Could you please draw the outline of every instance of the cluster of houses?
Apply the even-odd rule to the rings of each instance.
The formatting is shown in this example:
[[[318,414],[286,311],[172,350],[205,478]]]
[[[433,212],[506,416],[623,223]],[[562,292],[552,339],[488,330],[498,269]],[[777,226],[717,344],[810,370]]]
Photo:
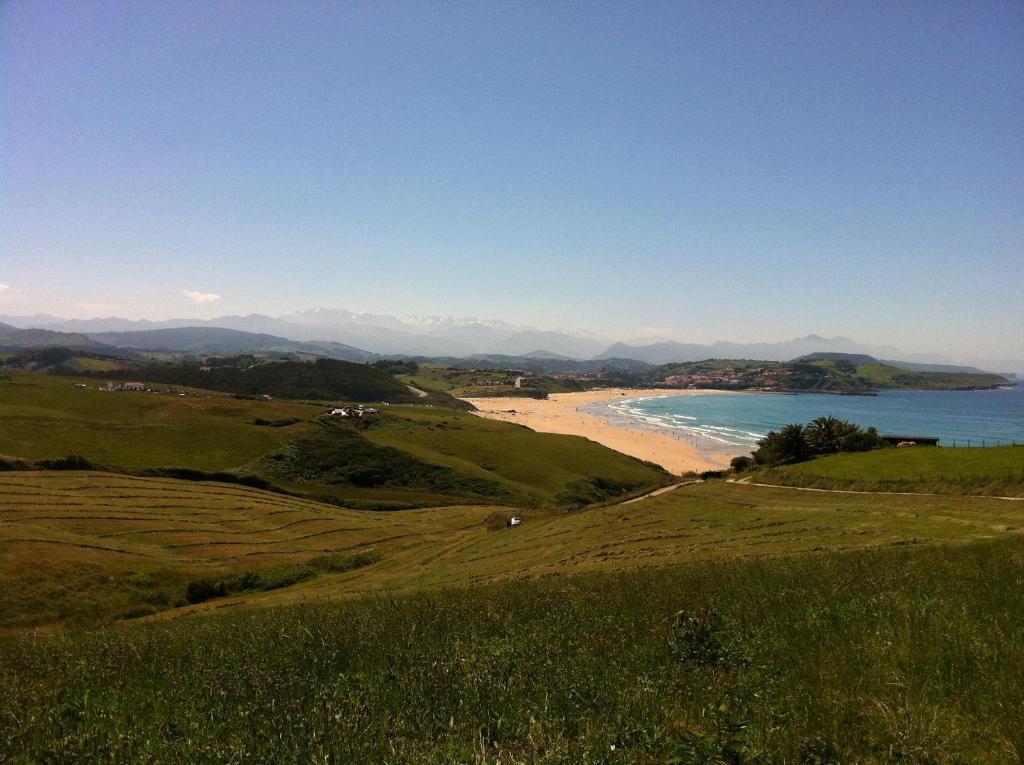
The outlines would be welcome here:
[[[738,387],[756,387],[766,390],[782,387],[786,378],[793,377],[793,370],[774,368],[724,367],[719,369],[703,371],[696,371],[686,374],[672,375],[665,378],[665,383],[672,386],[685,388]]]
[[[379,410],[371,407],[365,408],[361,406],[355,407],[346,407],[332,408],[326,413],[331,416],[346,417],[361,417],[369,415],[375,415],[379,414]]]
[[[125,382],[121,383],[107,382],[105,389],[109,391],[140,391],[144,392],[148,389],[145,384],[141,382]]]

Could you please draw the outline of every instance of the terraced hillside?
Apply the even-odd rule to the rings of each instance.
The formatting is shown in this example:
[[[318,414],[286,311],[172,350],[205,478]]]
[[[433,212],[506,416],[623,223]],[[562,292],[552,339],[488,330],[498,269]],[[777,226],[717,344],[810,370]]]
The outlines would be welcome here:
[[[216,578],[243,571],[301,562],[329,554],[374,551],[384,556],[413,546],[458,542],[462,534],[479,527],[494,508],[463,507],[389,513],[361,512],[233,485],[87,472],[0,472],[0,626],[74,620],[103,621],[120,614],[139,614],[183,604],[186,584],[198,578]]]
[[[832,495],[722,483],[692,484],[658,497],[568,514],[555,511],[519,511],[493,506],[460,506],[388,513],[359,512],[238,486],[93,473],[35,471],[0,473],[0,610],[6,627],[146,614],[184,605],[189,582],[216,580],[245,573],[279,576],[282,566],[313,566],[291,586],[265,591],[246,591],[187,607],[202,610],[238,604],[276,604],[381,591],[399,592],[559,574],[625,570],[690,561],[779,556],[821,551],[938,542],[960,542],[1020,533],[1024,505],[1001,500],[934,497]],[[376,562],[344,572],[312,564],[324,556],[348,556],[373,550]],[[504,520],[515,511],[524,517],[523,526],[506,529]]]

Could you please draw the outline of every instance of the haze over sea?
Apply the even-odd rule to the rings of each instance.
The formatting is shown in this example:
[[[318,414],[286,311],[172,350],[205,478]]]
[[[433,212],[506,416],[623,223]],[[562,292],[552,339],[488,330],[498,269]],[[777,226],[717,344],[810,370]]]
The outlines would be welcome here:
[[[1015,442],[1024,443],[1024,385],[991,390],[959,391],[882,390],[875,396],[846,396],[826,394],[802,394],[788,395],[757,393],[636,398],[613,402],[606,407],[616,414],[658,428],[665,428],[704,447],[740,452],[754,448],[758,439],[788,423],[806,423],[818,417],[831,415],[854,422],[864,427],[875,426],[880,433],[939,437],[943,446],[976,446]]]

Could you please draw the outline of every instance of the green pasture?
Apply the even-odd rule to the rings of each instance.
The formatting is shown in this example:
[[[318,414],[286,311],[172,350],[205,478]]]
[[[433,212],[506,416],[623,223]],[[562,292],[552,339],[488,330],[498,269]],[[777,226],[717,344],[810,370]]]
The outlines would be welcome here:
[[[298,604],[284,609],[221,610],[206,616],[88,632],[0,637],[0,760],[13,763],[174,762],[531,763],[672,764],[723,763],[974,763],[998,765],[1022,760],[1024,738],[1024,544],[1016,537],[967,545],[898,547],[758,560],[715,560],[613,574],[547,578],[396,596],[383,593],[354,600]]]
[[[977,448],[917,447],[825,456],[806,462],[765,471],[756,475],[754,481],[828,488],[855,488],[922,491],[1024,495],[1024,447],[1005,446]]]
[[[658,485],[669,477],[658,467],[621,454],[581,437],[539,433],[521,426],[485,419],[472,414],[437,408],[391,407],[380,421],[365,431],[365,436],[377,445],[393,447],[432,463],[446,465],[465,475],[500,484],[520,503],[527,504],[571,502],[571,493],[581,490],[582,485],[596,478],[631,488]]]
[[[229,471],[262,477],[289,490],[353,507],[379,509],[486,501],[524,505],[578,506],[665,481],[664,471],[580,438],[538,433],[513,425],[489,421],[452,409],[424,404],[383,407],[380,415],[357,422],[323,417],[325,406],[278,399],[271,401],[237,399],[225,394],[188,388],[186,397],[169,393],[167,385],[156,385],[153,393],[107,391],[95,380],[17,373],[0,386],[0,456],[33,462],[79,454],[95,464],[120,468],[179,467],[208,471]],[[280,456],[296,453],[288,469],[281,469]]]
[[[302,564],[321,555],[377,551],[382,558],[369,568],[314,578],[273,592],[248,593],[196,606],[192,610],[324,600],[371,592],[409,592],[516,579],[664,566],[687,561],[786,556],[832,550],[961,542],[1020,534],[1024,509],[1019,503],[991,498],[835,495],[716,482],[687,485],[661,496],[569,513],[551,509],[520,510],[498,505],[466,505],[382,513],[357,511],[235,485],[71,471],[0,472],[0,626],[101,621],[133,613],[155,613],[181,607],[184,584],[197,577],[214,577],[283,564]],[[523,525],[507,529],[505,522],[513,513],[523,516]]]
[[[320,407],[284,401],[236,400],[227,395],[193,390],[184,397],[165,392],[168,386],[158,385],[159,393],[105,391],[98,380],[15,373],[10,382],[0,382],[0,455],[33,461],[77,454],[99,464],[139,467],[173,466],[205,470],[227,470],[237,468],[278,447],[309,426],[303,423],[283,428],[260,427],[252,423],[255,419],[308,419],[320,413]],[[75,388],[76,383],[88,384],[89,388]]]

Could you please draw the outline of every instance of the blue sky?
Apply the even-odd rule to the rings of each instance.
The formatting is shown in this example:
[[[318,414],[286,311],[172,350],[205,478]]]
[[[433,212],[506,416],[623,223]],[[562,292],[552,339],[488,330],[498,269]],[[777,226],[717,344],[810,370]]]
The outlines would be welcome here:
[[[629,337],[650,332],[686,340],[777,340],[813,332],[962,357],[1024,357],[1024,5],[1016,2],[598,3],[35,2],[0,4],[0,313],[163,318],[257,312],[275,314],[320,305],[396,314],[473,315]],[[196,303],[185,292],[220,296]]]

